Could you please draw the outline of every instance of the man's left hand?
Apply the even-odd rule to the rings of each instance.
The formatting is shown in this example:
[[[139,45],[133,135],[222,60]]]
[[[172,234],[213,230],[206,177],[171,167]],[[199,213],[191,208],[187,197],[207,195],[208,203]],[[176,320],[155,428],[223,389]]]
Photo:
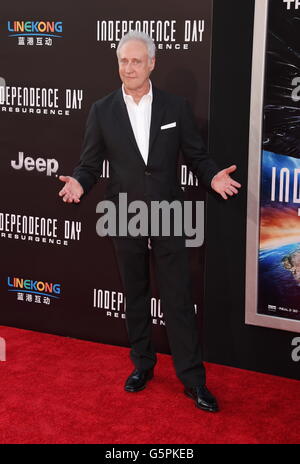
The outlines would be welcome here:
[[[228,199],[228,196],[232,196],[239,193],[237,189],[241,187],[241,185],[230,177],[230,174],[235,171],[236,171],[237,167],[236,165],[233,165],[219,172],[212,178],[211,185],[212,189],[218,193],[226,200]]]

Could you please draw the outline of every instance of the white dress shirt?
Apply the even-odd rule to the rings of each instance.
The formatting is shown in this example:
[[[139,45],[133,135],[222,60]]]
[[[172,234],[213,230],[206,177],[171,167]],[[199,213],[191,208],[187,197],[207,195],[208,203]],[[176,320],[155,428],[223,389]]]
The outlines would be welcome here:
[[[150,87],[149,92],[142,97],[138,104],[134,100],[132,96],[125,93],[124,84],[122,86],[123,95],[126,106],[131,124],[138,147],[146,165],[148,160],[150,130],[151,116],[152,102],[153,98],[152,87],[151,81],[149,79]]]

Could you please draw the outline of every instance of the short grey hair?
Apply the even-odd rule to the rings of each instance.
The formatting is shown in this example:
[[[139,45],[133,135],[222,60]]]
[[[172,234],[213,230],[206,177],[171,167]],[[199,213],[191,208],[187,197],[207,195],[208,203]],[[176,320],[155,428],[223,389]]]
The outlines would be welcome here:
[[[126,42],[131,41],[139,41],[143,42],[146,46],[148,51],[148,55],[149,59],[151,59],[155,57],[156,49],[155,43],[149,35],[141,31],[137,30],[130,30],[129,32],[124,35],[121,39],[119,43],[116,52],[119,59],[119,53],[121,48]]]

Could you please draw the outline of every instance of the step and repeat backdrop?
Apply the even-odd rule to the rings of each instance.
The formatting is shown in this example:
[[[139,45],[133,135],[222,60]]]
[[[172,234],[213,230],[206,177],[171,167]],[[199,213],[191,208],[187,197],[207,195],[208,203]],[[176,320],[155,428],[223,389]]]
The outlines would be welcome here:
[[[2,9],[0,32],[0,114],[1,146],[0,169],[0,246],[1,250],[0,287],[0,324],[127,346],[127,337],[125,325],[126,304],[112,244],[109,238],[100,238],[96,232],[96,204],[103,199],[104,188],[109,178],[109,163],[105,160],[99,181],[90,194],[78,205],[64,204],[57,194],[63,185],[58,179],[59,175],[70,175],[79,159],[87,115],[92,102],[120,87],[117,65],[116,48],[122,35],[131,29],[140,29],[150,34],[157,46],[157,66],[151,77],[154,85],[164,90],[187,97],[192,105],[205,140],[208,136],[212,13],[212,0],[192,1],[183,4],[182,0],[143,3],[133,0],[129,5],[117,0],[82,3],[64,2],[43,5],[37,0],[25,5],[20,1],[18,6],[8,3]],[[152,272],[152,316],[154,340],[158,351],[169,352],[163,312],[156,289],[155,274]],[[194,300],[200,328],[203,296],[203,247],[189,250],[194,282]],[[205,193],[182,159],[178,169],[178,175],[187,199],[205,200]]]

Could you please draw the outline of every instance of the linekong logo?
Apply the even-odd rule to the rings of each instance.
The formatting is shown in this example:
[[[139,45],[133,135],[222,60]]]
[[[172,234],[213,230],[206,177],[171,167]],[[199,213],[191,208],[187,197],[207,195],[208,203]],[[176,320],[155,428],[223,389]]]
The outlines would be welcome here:
[[[59,298],[61,294],[61,284],[55,283],[51,283],[40,281],[34,280],[15,277],[7,277],[7,283],[9,288],[8,291],[13,292],[23,292],[47,296],[53,298]]]
[[[62,37],[62,35],[57,35],[57,33],[62,33],[63,29],[63,25],[62,21],[8,21],[8,32],[10,32],[9,37],[20,36],[39,36],[58,37]]]

